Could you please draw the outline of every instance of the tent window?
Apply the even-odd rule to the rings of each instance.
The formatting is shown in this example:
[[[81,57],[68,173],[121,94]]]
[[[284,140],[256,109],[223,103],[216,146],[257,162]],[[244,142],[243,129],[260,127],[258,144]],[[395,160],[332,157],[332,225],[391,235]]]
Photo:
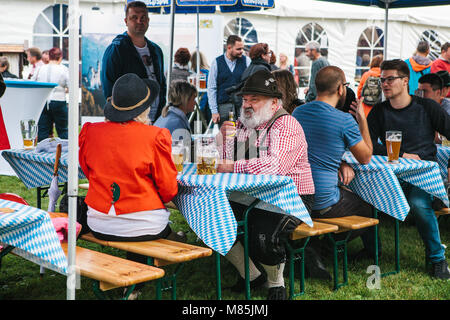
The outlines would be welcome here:
[[[430,46],[430,50],[429,57],[432,61],[436,59],[440,56],[441,50],[441,42],[439,37],[437,33],[433,30],[427,30],[422,33],[422,34],[420,38],[420,41],[424,40],[428,42]]]
[[[383,30],[375,26],[372,26],[365,29],[362,33],[359,39],[357,47],[356,63],[355,78],[355,82],[359,82],[362,75],[365,71],[369,70],[369,66],[371,61],[373,57],[379,54],[383,54],[384,50],[384,34]]]
[[[328,39],[327,35],[325,31],[319,24],[315,23],[309,23],[302,28],[299,32],[296,39],[294,69],[295,67],[295,77],[300,87],[306,87],[309,85],[309,81],[311,65],[311,61],[306,55],[305,50],[305,46],[308,42],[313,41],[320,43],[321,47],[321,55],[328,58]]]
[[[53,47],[58,47],[62,50],[63,56],[63,60],[67,61],[69,57],[69,44],[68,6],[64,4],[57,4],[48,7],[39,14],[34,24],[33,31],[33,46],[40,48],[42,51],[51,49]],[[81,34],[81,22],[80,24],[80,36]],[[81,42],[81,35],[80,40]],[[81,51],[81,44],[80,49]]]
[[[231,35],[236,35],[240,36],[243,40],[244,44],[244,49],[247,53],[249,51],[251,46],[259,42],[258,41],[257,32],[252,23],[248,19],[238,17],[238,18],[232,20],[228,22],[224,29],[224,53],[226,50],[226,44],[227,38]]]

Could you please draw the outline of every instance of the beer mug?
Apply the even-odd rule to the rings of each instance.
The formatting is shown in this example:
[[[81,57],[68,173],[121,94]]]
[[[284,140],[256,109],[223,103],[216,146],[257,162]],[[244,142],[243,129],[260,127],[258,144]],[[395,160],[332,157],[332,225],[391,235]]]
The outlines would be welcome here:
[[[185,147],[183,141],[184,140],[173,140],[172,145],[172,158],[174,162],[176,169],[179,173],[183,171],[183,167],[185,151]]]
[[[217,149],[214,137],[200,137],[196,142],[196,149],[197,171],[197,175],[208,175],[217,173],[216,169],[217,167],[219,155]]]
[[[32,119],[27,119],[25,120],[20,120],[20,125],[23,142],[24,149],[32,149],[34,148],[36,144],[37,130],[37,123]]]
[[[199,88],[202,89],[206,89],[206,75],[204,74],[200,74],[199,77]]]
[[[196,86],[196,75],[194,74],[191,75],[187,77],[189,78],[187,78],[189,83],[195,86]]]
[[[400,147],[402,139],[402,132],[400,131],[387,131],[386,134],[386,145],[388,158],[388,162],[391,163],[399,163],[399,157]]]

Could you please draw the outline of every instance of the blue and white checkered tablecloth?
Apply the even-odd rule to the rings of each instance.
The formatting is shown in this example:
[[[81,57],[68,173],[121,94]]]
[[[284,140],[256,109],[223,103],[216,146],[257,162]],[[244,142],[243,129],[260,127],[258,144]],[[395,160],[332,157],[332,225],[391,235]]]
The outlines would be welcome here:
[[[438,164],[432,161],[415,160],[400,158],[400,164],[388,164],[387,157],[374,155],[370,163],[366,165],[359,164],[350,152],[345,152],[343,159],[355,170],[355,177],[348,187],[357,194],[364,200],[372,205],[379,210],[399,220],[404,221],[410,209],[410,208],[401,188],[399,180],[402,180],[416,186],[430,194],[442,200],[449,207],[449,200],[441,176]]]
[[[437,145],[437,159],[439,166],[441,175],[444,181],[447,181],[448,177],[448,169],[447,171],[448,164],[448,160],[450,156],[450,147],[443,146],[441,145]]]
[[[52,222],[47,212],[39,209],[14,202],[0,199],[0,208],[10,208],[15,210],[15,212],[9,213],[0,213],[0,243],[10,245],[16,248],[12,251],[23,257],[47,268],[63,274],[67,274],[67,260]]]
[[[52,180],[55,160],[55,153],[45,153],[47,152],[37,153],[32,150],[16,149],[11,150],[5,150],[1,153],[4,158],[11,166],[19,178],[25,185],[28,188],[42,187],[43,186],[50,185]],[[60,164],[58,172],[58,182],[60,183],[68,181],[68,152],[61,152]],[[80,169],[78,175],[79,179],[85,179],[84,173]]]
[[[258,175],[227,173],[219,173],[215,175],[197,175],[195,164],[185,164],[185,171],[177,177],[179,190],[177,195],[173,201],[178,207],[192,229],[203,242],[214,250],[224,255],[230,250],[236,240],[237,230],[237,223],[229,203],[228,198],[233,191],[239,191],[282,209],[285,213],[293,215],[309,225],[313,225],[311,218],[298,193],[297,188],[291,177],[268,175]]]

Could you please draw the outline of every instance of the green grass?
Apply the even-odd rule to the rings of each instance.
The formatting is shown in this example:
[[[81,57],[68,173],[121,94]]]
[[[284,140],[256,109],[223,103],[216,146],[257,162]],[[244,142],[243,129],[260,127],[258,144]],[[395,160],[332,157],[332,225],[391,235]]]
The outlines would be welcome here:
[[[349,264],[349,284],[334,292],[332,281],[306,279],[305,294],[296,299],[303,300],[450,300],[450,283],[431,278],[425,271],[424,247],[415,227],[410,221],[400,223],[400,256],[401,273],[381,278],[381,289],[368,289],[366,283],[370,274],[365,272],[372,261],[363,261]],[[14,255],[8,255],[3,258],[0,273],[0,300],[66,300],[66,277],[54,272],[47,270],[43,278],[39,277],[39,266]],[[215,279],[215,263],[213,256],[186,263],[178,276],[177,289],[177,299],[182,300],[216,300]],[[391,218],[382,214],[380,218],[380,232],[383,245],[383,255],[380,261],[381,273],[394,270],[394,224]],[[15,177],[0,176],[0,192],[10,192],[18,194],[24,198],[32,205],[36,206],[36,189],[26,189],[21,181]],[[173,229],[188,232],[188,242],[197,245],[204,245],[190,229],[182,215],[177,211],[172,211],[171,218]],[[76,300],[89,300],[96,299],[92,290],[92,280],[81,277],[81,288],[76,291]],[[233,284],[237,275],[236,270],[222,257],[222,286],[229,286]],[[79,240],[78,245],[115,255],[125,257],[124,252],[110,248],[102,248],[98,245]],[[450,219],[444,219],[440,225],[442,243],[450,245]],[[155,284],[151,282],[145,285],[141,299],[155,299]],[[245,299],[244,294],[234,294],[224,289],[222,293],[224,300]],[[267,289],[252,290],[252,298],[256,300],[266,299]],[[349,243],[349,254],[353,253],[362,248],[361,240],[357,239]],[[111,292],[112,297],[120,298],[122,290],[116,289]],[[174,265],[165,267],[167,275],[174,271]],[[42,208],[47,208],[47,199],[43,199]],[[170,300],[170,295],[167,291],[162,297]],[[332,272],[331,261],[327,260],[327,265]],[[298,280],[295,289],[299,289]]]

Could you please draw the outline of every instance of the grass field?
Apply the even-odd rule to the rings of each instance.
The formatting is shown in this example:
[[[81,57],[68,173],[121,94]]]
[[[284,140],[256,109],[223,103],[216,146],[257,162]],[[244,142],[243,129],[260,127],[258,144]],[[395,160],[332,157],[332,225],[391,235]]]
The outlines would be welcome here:
[[[372,273],[365,273],[371,261],[367,260],[349,264],[349,284],[334,292],[332,282],[306,278],[305,294],[296,299],[303,300],[450,300],[450,281],[433,280],[426,272],[425,267],[424,246],[413,223],[408,220],[400,224],[400,256],[401,273],[381,278],[380,289],[368,289],[367,282]],[[66,300],[66,277],[54,272],[47,270],[43,279],[39,275],[39,266],[10,254],[3,258],[0,271],[0,300]],[[177,299],[182,300],[216,300],[214,256],[211,256],[185,264],[178,277],[177,288]],[[390,217],[383,214],[380,218],[380,232],[383,245],[383,255],[380,261],[381,273],[394,270],[394,223]],[[12,192],[20,195],[32,205],[36,206],[36,189],[28,190],[17,177],[0,176],[0,192]],[[188,242],[197,245],[204,245],[190,229],[185,220],[178,211],[172,211],[171,218],[173,229],[188,232]],[[237,271],[222,257],[222,283],[224,287],[232,285],[236,281]],[[76,300],[96,299],[93,293],[91,280],[81,277],[81,289],[76,290]],[[109,248],[102,248],[98,245],[79,240],[78,245],[124,257],[124,252]],[[440,225],[442,243],[450,245],[450,219],[444,219]],[[150,282],[145,286],[141,300],[155,299],[155,284]],[[223,289],[223,299],[228,300],[245,299],[244,294],[235,294]],[[257,300],[266,299],[267,289],[252,290],[252,297]],[[349,248],[350,255],[363,247],[359,238],[350,243]],[[111,292],[113,298],[120,298],[122,290],[117,289]],[[169,274],[175,269],[172,265],[165,269]],[[326,262],[330,272],[332,271],[331,260]],[[170,300],[170,293],[165,293],[162,298]],[[45,198],[41,208],[47,208],[47,202]],[[296,291],[299,285],[296,280]]]

